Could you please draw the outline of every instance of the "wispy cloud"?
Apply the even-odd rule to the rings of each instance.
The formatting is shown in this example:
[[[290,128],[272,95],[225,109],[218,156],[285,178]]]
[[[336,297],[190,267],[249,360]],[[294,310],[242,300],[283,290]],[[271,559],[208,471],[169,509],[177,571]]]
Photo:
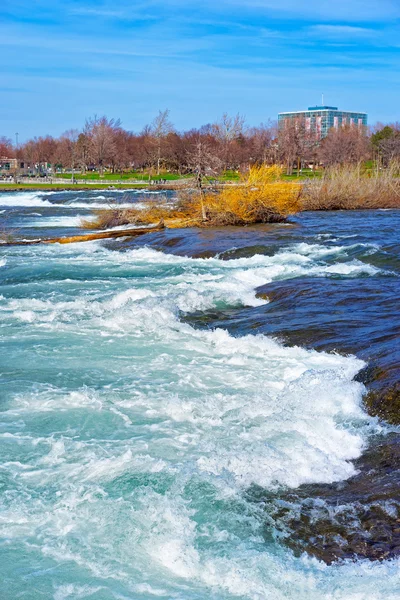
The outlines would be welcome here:
[[[348,39],[354,37],[376,36],[377,31],[371,28],[369,28],[356,26],[336,24],[335,25],[327,24],[318,24],[310,27],[309,30],[312,34],[333,38],[342,38]]]
[[[312,21],[319,20],[322,16],[325,20],[348,22],[382,21],[400,17],[400,5],[398,0],[380,0],[379,4],[374,0],[336,0],[332,2],[328,0],[307,0],[307,2],[300,2],[297,0],[247,0],[244,4],[242,0],[220,0],[223,6],[241,6],[244,11],[252,9],[256,9],[260,14],[268,12],[270,15],[277,14],[284,14],[289,17],[299,19],[306,21]]]
[[[119,116],[129,127],[139,127],[161,106],[168,106],[177,117],[177,127],[197,125],[210,121],[226,110],[245,113],[250,123],[264,120],[285,109],[307,106],[322,88],[336,105],[350,105],[377,113],[379,119],[393,111],[388,120],[397,120],[397,98],[400,82],[397,66],[400,28],[394,17],[400,14],[400,0],[345,0],[308,0],[307,4],[294,0],[206,0],[189,6],[186,0],[51,0],[35,0],[35,11],[31,11],[31,0],[5,1],[0,20],[0,48],[7,58],[0,66],[1,85],[8,91],[0,96],[0,135],[15,131],[23,114],[27,116],[24,135],[32,135],[48,128],[55,133],[79,124],[87,115],[96,112]],[[385,114],[378,113],[386,102]],[[36,127],[41,118],[44,127]]]
[[[122,10],[115,10],[102,8],[88,7],[83,6],[81,7],[76,7],[69,10],[69,13],[73,15],[86,16],[104,17],[119,18],[123,18],[126,16],[126,12]]]

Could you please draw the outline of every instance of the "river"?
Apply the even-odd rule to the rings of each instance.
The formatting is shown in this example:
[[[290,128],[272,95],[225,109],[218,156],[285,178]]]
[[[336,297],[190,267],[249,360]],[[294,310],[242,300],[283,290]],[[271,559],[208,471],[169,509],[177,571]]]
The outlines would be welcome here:
[[[400,427],[368,414],[363,401],[368,390],[382,390],[398,384],[400,368],[399,276],[400,272],[400,211],[302,213],[287,223],[240,228],[166,230],[138,238],[52,246],[0,247],[0,384],[0,596],[2,600],[73,600],[224,599],[279,600],[397,600],[400,595]],[[85,192],[34,192],[0,193],[0,216],[3,232],[23,239],[80,233],[80,220],[108,203],[137,204],[156,193],[93,191]]]

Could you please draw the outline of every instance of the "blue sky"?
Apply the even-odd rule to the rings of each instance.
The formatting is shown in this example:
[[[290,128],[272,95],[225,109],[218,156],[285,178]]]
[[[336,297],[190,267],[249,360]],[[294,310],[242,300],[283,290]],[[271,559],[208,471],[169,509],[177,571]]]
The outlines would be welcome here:
[[[301,109],[319,102],[323,91],[326,102],[344,109],[368,111],[370,122],[400,120],[400,76],[398,66],[400,54],[400,0],[223,0],[206,0],[190,3],[180,0],[119,1],[3,0],[0,11],[0,135],[13,136],[18,130],[21,142],[31,136],[48,133],[57,135],[69,128],[82,126],[85,118],[96,113],[121,118],[124,128],[138,130],[152,120],[159,109],[170,108],[172,120],[179,130],[214,121],[225,111],[244,114],[251,125],[276,117],[278,111]]]

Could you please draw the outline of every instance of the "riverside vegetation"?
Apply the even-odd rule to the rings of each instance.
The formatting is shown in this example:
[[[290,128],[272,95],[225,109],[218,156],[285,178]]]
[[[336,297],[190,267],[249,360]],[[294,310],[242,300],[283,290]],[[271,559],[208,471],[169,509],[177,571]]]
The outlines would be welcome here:
[[[227,184],[223,186],[210,186],[203,164],[197,166],[196,187],[189,187],[193,182],[178,188],[175,201],[171,202],[163,198],[155,200],[143,200],[139,205],[128,206],[124,203],[111,202],[103,208],[96,210],[92,218],[82,220],[81,225],[84,229],[97,230],[115,230],[107,233],[80,235],[78,241],[120,236],[114,228],[130,226],[153,226],[173,228],[204,227],[243,226],[260,223],[278,223],[301,211],[348,210],[375,209],[379,208],[392,209],[400,208],[400,164],[394,160],[384,169],[366,169],[364,165],[335,166],[325,171],[322,176],[314,177],[303,182],[282,180],[283,167],[264,164],[251,166],[247,173],[243,173],[236,184]],[[57,238],[42,241],[66,243],[78,240],[74,238]],[[10,244],[23,243],[9,236],[1,242]],[[139,235],[139,230],[126,230],[124,236]]]
[[[140,208],[122,208],[115,204],[95,212],[95,218],[91,220],[84,220],[82,226],[88,229],[105,229],[132,224],[143,225],[162,223],[171,228],[190,227],[217,227],[221,226],[281,222],[301,210],[345,210],[388,208],[400,208],[400,166],[393,162],[386,170],[371,172],[367,171],[359,165],[355,166],[333,167],[327,170],[322,177],[310,179],[303,183],[282,181],[282,168],[276,165],[272,166],[263,165],[250,167],[248,174],[242,176],[237,186],[226,186],[219,190],[205,190],[201,186],[197,189],[184,188],[178,192],[176,202],[172,204],[153,200],[145,201]]]
[[[393,161],[384,169],[366,170],[363,165],[334,166],[326,170],[321,178],[315,178],[306,182],[303,187],[302,200],[302,206],[304,210],[338,210],[390,208],[400,208],[400,165],[397,161]]]
[[[179,193],[177,202],[172,205],[151,201],[144,202],[144,208],[134,208],[122,209],[117,206],[97,211],[95,219],[83,221],[84,227],[102,229],[130,224],[155,224],[163,221],[170,228],[239,225],[284,221],[289,215],[294,214],[300,210],[301,187],[294,183],[286,183],[279,180],[282,172],[279,167],[262,165],[251,167],[248,174],[242,177],[240,185],[232,187],[227,186],[218,191],[205,191],[200,187],[195,190],[186,189]]]

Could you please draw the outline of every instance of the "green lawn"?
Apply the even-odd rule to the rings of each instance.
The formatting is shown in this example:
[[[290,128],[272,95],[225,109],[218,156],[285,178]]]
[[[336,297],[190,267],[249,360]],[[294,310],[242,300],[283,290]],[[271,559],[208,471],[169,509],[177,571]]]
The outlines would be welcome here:
[[[314,177],[320,177],[323,171],[319,170],[314,172],[310,169],[303,169],[299,176],[297,174],[297,170],[294,170],[293,174],[289,175],[283,174],[281,179],[290,181],[303,180]],[[228,170],[216,179],[221,183],[228,182],[240,182],[240,174],[236,171],[232,171]]]
[[[135,172],[113,173],[106,172],[101,178],[98,172],[76,173],[74,174],[74,178],[78,180],[108,181],[131,180],[149,181],[149,173]],[[164,179],[168,181],[173,181],[183,178],[180,175],[172,173],[162,173],[159,175],[151,175],[151,180],[155,181],[159,181],[160,179]],[[72,179],[72,173],[56,173],[53,177],[64,179]]]
[[[63,190],[107,190],[107,188],[104,184],[100,185],[92,184],[54,184],[34,183],[6,184],[0,183],[0,192],[8,191],[27,190],[44,190],[49,191],[58,190],[62,191]],[[124,183],[122,184],[116,184],[112,186],[116,189],[147,189],[148,185],[141,183]]]
[[[227,182],[229,181],[236,182],[240,180],[240,175],[241,174],[236,171],[228,170],[226,171],[216,178],[219,182]]]
[[[310,170],[312,169],[303,169],[299,175],[298,177],[297,170],[296,171],[295,169],[292,175],[286,175],[286,173],[285,173],[280,177],[284,180],[291,181],[302,180],[321,177],[323,172],[320,168],[315,171]]]
[[[75,180],[83,180],[89,183],[73,183],[69,184],[63,183],[45,183],[29,181],[18,184],[8,184],[0,182],[0,191],[31,190],[86,190],[107,189],[108,183],[117,189],[147,188],[149,174],[140,172],[127,172],[123,174],[117,173],[105,173],[101,179],[98,173],[75,174]],[[309,169],[304,169],[298,178],[296,170],[289,176],[282,174],[282,181],[296,181],[300,182],[312,177],[321,177],[323,170],[313,171]],[[236,171],[227,170],[218,177],[210,178],[219,183],[236,183],[240,182],[240,174]],[[172,184],[177,180],[193,178],[193,175],[186,175],[182,176],[172,173],[162,173],[158,176],[151,176],[152,181],[157,181],[164,179]],[[54,178],[72,180],[72,173],[60,173],[54,175]],[[123,180],[123,183],[116,182]]]

